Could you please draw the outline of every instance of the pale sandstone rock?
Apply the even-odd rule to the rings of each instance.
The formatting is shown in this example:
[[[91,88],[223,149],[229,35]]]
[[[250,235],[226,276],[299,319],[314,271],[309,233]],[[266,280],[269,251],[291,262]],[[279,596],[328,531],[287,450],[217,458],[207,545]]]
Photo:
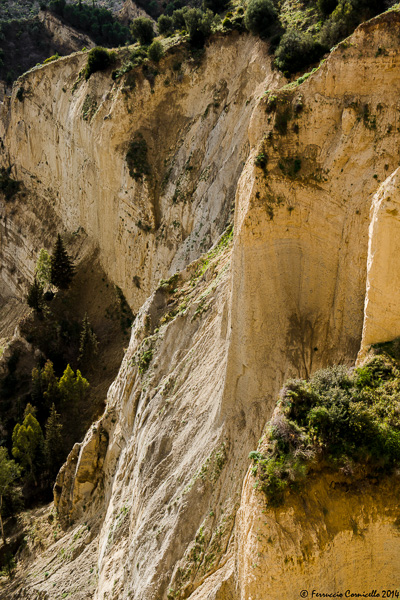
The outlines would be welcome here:
[[[383,182],[372,200],[369,233],[368,260],[363,332],[360,354],[360,358],[364,355],[372,343],[387,342],[400,335],[400,310],[398,290],[399,286],[400,260],[400,191],[399,168],[388,179]]]

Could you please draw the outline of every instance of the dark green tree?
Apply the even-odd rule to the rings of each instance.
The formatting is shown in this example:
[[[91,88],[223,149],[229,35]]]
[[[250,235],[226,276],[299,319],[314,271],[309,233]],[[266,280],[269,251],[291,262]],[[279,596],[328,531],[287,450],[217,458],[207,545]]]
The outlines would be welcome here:
[[[309,34],[293,30],[288,30],[282,37],[275,54],[275,64],[281,71],[289,73],[295,73],[310,65],[312,63],[320,59],[324,52],[324,48],[319,43],[314,41],[313,37]]]
[[[44,445],[46,463],[50,474],[51,478],[54,479],[63,461],[64,455],[63,448],[62,425],[60,420],[60,416],[57,412],[54,403],[53,403],[50,410],[50,414],[45,426],[46,435],[45,440],[45,447]]]
[[[40,284],[35,277],[33,284],[29,288],[26,298],[27,303],[30,308],[34,309],[37,313],[41,313],[44,305],[43,288]]]
[[[184,16],[188,9],[188,7],[184,7],[176,10],[172,13],[172,17],[173,27],[176,30],[181,30],[186,28],[186,25]]]
[[[252,33],[261,37],[268,37],[271,31],[272,27],[275,23],[277,18],[277,14],[274,6],[271,0],[250,0],[245,13],[245,24],[247,29]]]
[[[210,10],[202,11],[197,8],[189,8],[184,14],[184,18],[187,30],[189,34],[189,40],[192,45],[198,47],[202,46],[207,38],[210,34],[214,16]]]
[[[82,323],[82,329],[80,338],[80,342],[78,362],[83,366],[90,366],[94,356],[98,353],[98,342],[97,337],[93,330],[86,313]]]
[[[58,380],[54,372],[53,364],[49,359],[43,367],[35,367],[32,371],[32,380],[31,397],[33,402],[39,409],[39,415],[41,422],[49,413],[50,408],[53,403],[57,403],[59,397]]]
[[[66,251],[60,234],[58,234],[51,259],[51,284],[61,289],[68,289],[69,286],[73,278],[75,271],[72,261]]]
[[[20,475],[20,469],[13,459],[9,459],[7,449],[3,447],[0,447],[0,524],[1,534],[4,545],[6,545],[6,541],[3,524],[3,502],[4,496],[8,494],[16,484],[17,479]]]
[[[152,21],[144,17],[138,17],[132,21],[130,28],[133,36],[138,40],[141,45],[149,45],[152,41],[154,37],[154,33]]]
[[[173,26],[173,22],[172,17],[164,14],[158,18],[157,25],[158,31],[160,35],[167,35],[173,32],[174,27]]]

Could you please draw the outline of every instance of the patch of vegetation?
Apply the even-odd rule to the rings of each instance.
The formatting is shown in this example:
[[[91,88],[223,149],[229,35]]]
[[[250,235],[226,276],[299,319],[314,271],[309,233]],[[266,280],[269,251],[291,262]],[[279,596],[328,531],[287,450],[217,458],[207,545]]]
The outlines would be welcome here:
[[[263,170],[265,170],[267,166],[268,162],[268,157],[264,152],[260,152],[255,158],[254,163],[256,166]]]
[[[179,279],[179,273],[176,273],[167,280],[161,279],[159,285],[159,289],[162,289],[169,293],[173,293],[178,283]]]
[[[250,0],[247,6],[244,20],[246,28],[252,33],[261,37],[265,38],[269,36],[277,19],[277,13],[273,3],[271,0]]]
[[[151,171],[147,156],[147,145],[146,141],[141,133],[137,133],[131,142],[127,153],[126,158],[130,175],[136,180],[142,180],[144,175],[149,177]]]
[[[138,369],[141,374],[144,374],[148,369],[153,357],[153,349],[149,349],[147,350],[146,350],[139,356],[137,364],[138,365]]]
[[[138,372],[142,375],[147,372],[148,369],[153,358],[154,350],[153,345],[155,340],[155,336],[151,336],[144,339],[140,347],[136,353],[132,360],[132,364],[138,367]]]
[[[43,61],[43,64],[47,64],[56,60],[60,58],[60,55],[57,53],[47,58]]]
[[[400,388],[399,351],[399,341],[383,345],[376,350],[380,353],[372,356],[359,368],[349,369],[343,366],[332,367],[317,372],[309,381],[295,380],[288,381],[283,388],[275,411],[258,450],[250,453],[249,457],[253,462],[252,472],[256,480],[255,487],[264,492],[270,505],[277,506],[284,501],[285,492],[299,487],[309,472],[325,468],[336,470],[347,476],[379,476],[391,473],[397,466],[400,459],[400,414],[398,401]]]
[[[88,80],[93,73],[100,71],[106,70],[112,65],[115,60],[115,53],[110,51],[105,48],[99,47],[95,47],[90,50],[88,54],[88,58],[87,63],[84,74],[86,80]]]
[[[281,71],[288,75],[298,72],[310,64],[319,60],[327,49],[319,42],[313,38],[311,34],[289,29],[283,36],[275,52],[275,64]]]
[[[150,19],[143,17],[138,17],[132,21],[131,26],[131,32],[134,39],[138,40],[141,45],[144,46],[150,45],[155,35],[152,22]]]
[[[160,35],[165,35],[167,36],[173,33],[174,30],[172,17],[167,15],[162,14],[158,19],[157,24],[158,31]]]
[[[164,49],[162,43],[158,40],[154,40],[151,44],[148,51],[148,57],[154,62],[158,63],[160,60],[164,55]]]
[[[210,35],[214,18],[213,13],[209,10],[202,11],[197,8],[190,8],[184,12],[184,18],[186,29],[189,35],[189,41],[192,46],[199,48],[203,47],[205,41]]]
[[[98,108],[97,101],[88,94],[86,97],[82,106],[82,116],[83,120],[90,122],[92,119]]]
[[[88,34],[97,44],[109,47],[115,47],[132,41],[130,34],[129,29],[121,24],[114,16],[111,11],[107,10],[104,6],[98,7],[93,4],[87,4],[83,2],[73,3],[67,3],[66,0],[52,0],[49,4],[48,9],[73,27]]]

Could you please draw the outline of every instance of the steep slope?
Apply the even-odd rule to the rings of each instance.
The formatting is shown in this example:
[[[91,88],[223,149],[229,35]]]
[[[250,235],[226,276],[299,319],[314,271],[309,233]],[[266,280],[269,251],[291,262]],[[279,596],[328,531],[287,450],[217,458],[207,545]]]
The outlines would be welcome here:
[[[88,58],[84,53],[60,60],[35,70],[20,79],[8,106],[4,106],[1,136],[14,164],[15,178],[22,180],[28,190],[38,187],[32,177],[40,179],[40,194],[53,209],[67,230],[73,231],[80,227],[99,245],[101,260],[106,271],[121,288],[134,309],[140,306],[160,278],[171,269],[181,268],[217,239],[226,223],[233,205],[236,183],[248,154],[247,129],[257,88],[265,79],[269,69],[265,47],[248,36],[219,38],[208,50],[200,62],[188,58],[185,50],[178,49],[161,64],[157,77],[148,73],[149,82],[140,68],[115,82],[109,73],[95,73],[87,82],[79,75]],[[151,176],[133,178],[129,172],[126,156],[131,143],[141,134],[144,138]],[[23,88],[23,101],[16,99],[16,91]],[[278,75],[269,74],[271,83]]]
[[[382,273],[368,266],[368,244],[382,218],[389,236],[396,235],[396,211],[374,210],[372,229],[368,212],[380,182],[397,203],[396,173],[399,160],[398,106],[399,12],[393,11],[362,25],[351,38],[337,47],[318,71],[273,95],[260,97],[260,90],[278,86],[260,43],[248,37],[215,40],[200,67],[184,68],[178,100],[157,78],[154,88],[138,77],[131,107],[135,116],[124,108],[122,89],[104,73],[79,84],[72,98],[60,86],[70,89],[85,58],[78,55],[27,75],[22,87],[43,102],[44,89],[54,90],[60,100],[46,115],[30,101],[11,100],[4,133],[19,176],[29,189],[31,173],[42,179],[41,195],[54,201],[55,212],[68,229],[81,224],[100,247],[102,262],[136,307],[163,273],[182,267],[220,233],[236,193],[234,239],[228,231],[208,254],[159,287],[140,309],[118,377],[109,390],[106,413],[73,450],[60,473],[55,490],[55,503],[66,532],[4,590],[7,598],[54,597],[61,592],[77,599],[157,598],[228,599],[299,597],[300,590],[315,588],[333,593],[338,585],[359,592],[371,584],[390,586],[399,577],[399,543],[396,492],[399,485],[390,480],[350,496],[323,475],[313,480],[305,494],[293,497],[278,512],[267,508],[247,475],[249,451],[254,449],[273,408],[277,392],[288,375],[307,376],[318,367],[337,362],[355,362],[365,321],[367,344],[377,341],[367,320],[380,319],[381,304],[376,294],[364,320],[366,283]],[[146,138],[153,179],[146,183],[130,179],[125,161],[127,145],[137,130]],[[99,106],[90,125],[79,121],[86,94],[96,94]],[[124,216],[135,236],[120,225],[126,194],[132,216]],[[85,177],[67,178],[63,164],[79,174],[86,163]],[[186,234],[171,238],[175,218],[182,224]],[[164,148],[170,148],[172,171],[163,168]],[[152,231],[134,229],[135,218],[145,219]],[[133,271],[141,276],[141,290],[135,290],[130,281]],[[349,555],[357,557],[356,569],[344,563]],[[338,568],[337,579],[332,579],[332,561]],[[369,578],[361,582],[358,573],[367,570]],[[392,326],[385,333],[389,338],[398,334]],[[156,240],[164,224],[166,238]],[[195,239],[207,230],[203,245]],[[147,261],[140,272],[135,261]],[[379,260],[370,241],[370,254]],[[384,534],[387,546],[376,540]],[[201,176],[209,165],[210,177]],[[193,203],[183,203],[189,193]]]

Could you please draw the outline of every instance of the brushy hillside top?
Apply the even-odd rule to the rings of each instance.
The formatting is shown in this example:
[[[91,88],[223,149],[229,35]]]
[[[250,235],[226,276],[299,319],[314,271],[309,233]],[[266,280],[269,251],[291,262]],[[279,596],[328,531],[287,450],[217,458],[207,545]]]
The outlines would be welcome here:
[[[256,479],[255,486],[266,494],[269,505],[276,506],[283,502],[285,491],[298,488],[308,473],[325,467],[340,471],[345,475],[377,476],[393,472],[400,460],[400,374],[398,357],[399,340],[376,349],[377,354],[369,357],[361,367],[350,369],[344,366],[336,366],[319,371],[308,381],[298,379],[288,381],[282,389],[275,411],[257,450],[250,453],[253,464],[252,471]]]

